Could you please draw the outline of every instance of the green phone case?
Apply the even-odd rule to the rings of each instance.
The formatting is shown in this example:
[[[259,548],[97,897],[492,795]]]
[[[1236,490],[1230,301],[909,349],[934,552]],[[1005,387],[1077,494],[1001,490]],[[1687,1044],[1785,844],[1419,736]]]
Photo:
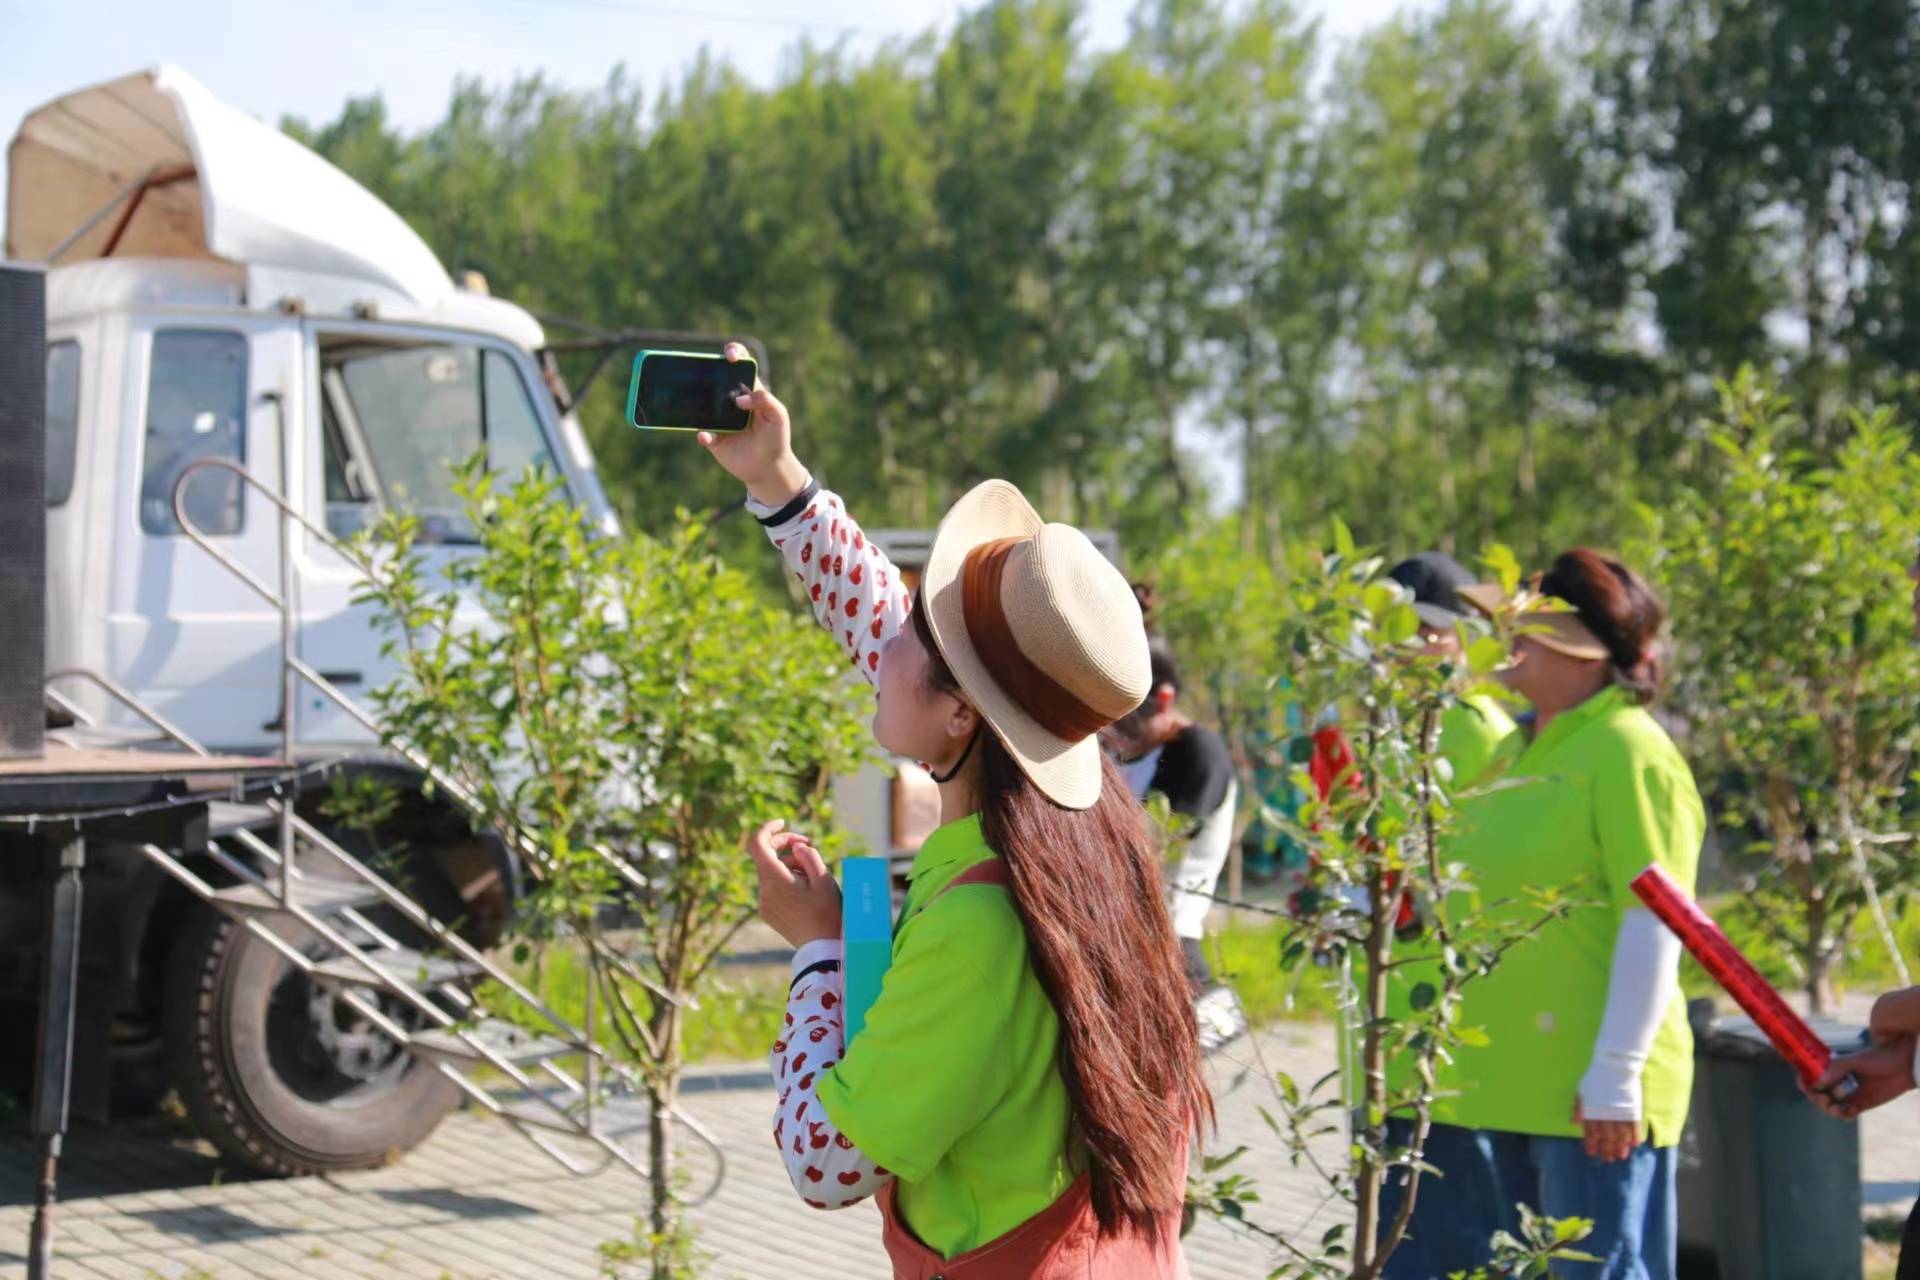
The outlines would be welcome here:
[[[710,352],[664,350],[644,350],[637,353],[631,366],[629,389],[626,407],[626,422],[635,429],[696,433],[704,428],[661,426],[635,422],[642,364],[650,355],[677,356],[704,359],[725,359]],[[757,380],[757,362],[750,356],[734,364],[747,366],[749,373],[747,385],[753,385]],[[734,434],[738,432],[721,432],[725,434]]]

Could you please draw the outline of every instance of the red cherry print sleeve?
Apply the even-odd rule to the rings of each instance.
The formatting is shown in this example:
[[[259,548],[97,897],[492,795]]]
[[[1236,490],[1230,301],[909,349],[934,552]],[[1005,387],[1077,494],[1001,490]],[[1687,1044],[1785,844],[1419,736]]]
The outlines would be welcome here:
[[[870,1160],[836,1129],[816,1096],[816,1082],[844,1053],[844,1032],[840,970],[808,971],[816,962],[841,959],[842,942],[822,939],[802,946],[793,959],[794,980],[779,1037],[771,1048],[770,1063],[778,1095],[773,1128],[774,1141],[794,1186],[807,1205],[822,1210],[848,1207],[873,1194],[893,1175]]]
[[[766,526],[767,534],[799,582],[820,624],[838,641],[865,680],[875,682],[882,649],[907,621],[910,597],[889,557],[867,539],[837,494],[822,488],[802,513],[778,525]],[[749,498],[747,508],[760,520],[774,515],[774,510]]]

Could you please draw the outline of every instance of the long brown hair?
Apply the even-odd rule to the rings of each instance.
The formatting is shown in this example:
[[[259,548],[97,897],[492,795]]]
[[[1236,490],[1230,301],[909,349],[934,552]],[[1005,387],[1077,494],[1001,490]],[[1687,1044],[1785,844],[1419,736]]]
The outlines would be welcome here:
[[[1588,548],[1575,548],[1558,556],[1539,583],[1541,592],[1567,602],[1608,651],[1610,678],[1642,706],[1657,699],[1665,676],[1658,646],[1666,608],[1643,578],[1621,562]]]
[[[1195,1021],[1181,955],[1165,902],[1158,850],[1139,806],[1105,759],[1101,795],[1089,810],[1073,811],[1055,804],[1030,782],[994,734],[983,726],[979,743],[982,821],[986,842],[1008,867],[1014,905],[1024,924],[1035,972],[1062,1025],[1060,1067],[1076,1131],[1089,1150],[1092,1202],[1104,1234],[1131,1229],[1157,1241],[1165,1213],[1178,1208],[1183,1194],[1185,1140],[1213,1122],[1213,1103],[1202,1072]],[[961,689],[941,656],[917,600],[911,620],[929,661],[929,685],[937,692],[960,695]]]

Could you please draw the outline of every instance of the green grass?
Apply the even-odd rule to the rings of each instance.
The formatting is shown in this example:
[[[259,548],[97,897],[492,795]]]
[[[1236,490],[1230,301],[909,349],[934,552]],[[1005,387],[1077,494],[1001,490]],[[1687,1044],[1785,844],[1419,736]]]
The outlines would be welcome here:
[[[1328,971],[1308,967],[1292,974],[1279,968],[1284,931],[1282,921],[1240,914],[1204,944],[1216,971],[1236,989],[1255,1026],[1283,1020],[1332,1018],[1336,1005]],[[777,965],[725,970],[700,995],[698,1008],[689,1010],[682,1029],[687,1063],[760,1060],[779,1031],[787,987],[784,970]],[[531,964],[510,966],[514,974],[574,1026],[586,1022],[585,972],[578,948],[550,948],[537,976]],[[538,1018],[517,1013],[525,1007],[490,982],[479,993],[486,1006],[533,1029],[540,1029]],[[604,1009],[596,1011],[599,1034],[612,1043]]]
[[[722,972],[699,996],[699,1007],[687,1010],[683,1024],[683,1046],[687,1063],[763,1058],[776,1035],[784,1008],[786,981],[777,965]],[[508,966],[511,972],[573,1026],[583,1026],[586,1020],[586,972],[580,948],[550,947],[537,975],[532,964]],[[522,1004],[490,981],[478,993],[487,1007],[532,1029],[544,1029],[542,1021]],[[596,1009],[596,1033],[608,1044],[617,1044],[604,1008]]]
[[[1259,1027],[1287,1020],[1331,1020],[1337,1011],[1332,971],[1305,966],[1289,972],[1279,965],[1287,923],[1242,912],[1231,915],[1224,927],[1203,944],[1216,972],[1237,991],[1251,1021]],[[723,970],[701,995],[699,1007],[688,1011],[682,1031],[688,1064],[761,1059],[778,1032],[786,991],[785,973],[778,965]],[[560,1014],[578,1026],[585,1021],[585,983],[578,949],[550,948],[537,980],[531,965],[513,966],[516,976],[533,988]],[[1788,958],[1734,910],[1734,896],[1709,899],[1705,906],[1767,979],[1784,991],[1795,991],[1801,985]],[[1881,991],[1898,981],[1875,930],[1863,921],[1837,982],[1843,990]],[[1895,922],[1899,943],[1906,956],[1920,958],[1920,910],[1909,910]],[[1721,995],[1718,987],[1689,957],[1683,961],[1682,984],[1688,996]],[[489,1007],[509,1014],[519,1004],[490,985],[481,992]],[[603,1009],[598,1019],[602,1036],[610,1036]]]
[[[1336,1012],[1335,971],[1303,966],[1293,971],[1283,970],[1280,964],[1287,923],[1279,919],[1235,913],[1218,933],[1208,937],[1203,945],[1216,973],[1235,989],[1252,1025],[1263,1026],[1287,1019],[1331,1019]]]

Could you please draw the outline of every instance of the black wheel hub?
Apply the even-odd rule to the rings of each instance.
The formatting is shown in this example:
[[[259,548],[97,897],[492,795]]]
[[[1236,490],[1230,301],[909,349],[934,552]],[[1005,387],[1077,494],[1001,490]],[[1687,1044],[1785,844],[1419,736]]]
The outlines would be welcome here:
[[[409,1068],[411,1056],[368,1017],[344,998],[344,990],[313,980],[290,964],[276,983],[267,1013],[268,1055],[286,1086],[309,1101],[349,1105],[391,1088]],[[410,1033],[424,1021],[416,1010],[389,993],[368,988],[353,989],[363,1002],[377,1008],[389,1022]]]

